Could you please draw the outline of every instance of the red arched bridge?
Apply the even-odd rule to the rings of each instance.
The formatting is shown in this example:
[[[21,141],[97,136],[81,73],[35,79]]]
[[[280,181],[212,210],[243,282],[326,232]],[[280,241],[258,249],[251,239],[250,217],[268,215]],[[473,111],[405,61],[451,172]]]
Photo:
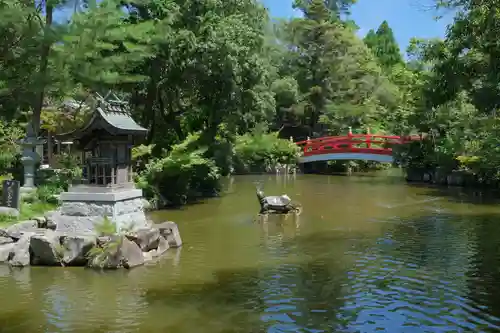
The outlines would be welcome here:
[[[421,140],[421,136],[415,135],[405,137],[388,135],[358,134],[353,134],[350,132],[345,136],[332,136],[309,139],[304,141],[296,142],[302,149],[303,153],[298,163],[305,163],[317,161],[340,160],[362,160],[392,163],[393,157],[392,146],[398,144],[402,144],[417,140]]]

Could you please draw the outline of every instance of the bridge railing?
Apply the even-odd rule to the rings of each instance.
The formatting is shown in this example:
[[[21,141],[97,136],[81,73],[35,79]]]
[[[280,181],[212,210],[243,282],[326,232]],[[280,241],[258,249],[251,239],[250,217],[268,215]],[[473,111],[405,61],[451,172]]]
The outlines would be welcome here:
[[[366,153],[377,154],[392,154],[392,146],[398,144],[402,144],[416,140],[421,140],[420,136],[406,136],[404,137],[392,135],[357,134],[349,134],[345,136],[331,136],[309,139],[295,143],[302,148],[304,156],[307,156],[319,154],[325,154],[339,152]]]

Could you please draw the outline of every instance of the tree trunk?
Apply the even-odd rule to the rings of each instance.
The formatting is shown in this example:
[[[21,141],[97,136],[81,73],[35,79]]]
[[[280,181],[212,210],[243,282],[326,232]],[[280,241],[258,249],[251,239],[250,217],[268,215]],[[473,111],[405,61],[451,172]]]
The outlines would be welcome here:
[[[41,113],[43,106],[45,86],[46,86],[46,81],[45,83],[47,73],[50,50],[51,45],[50,40],[47,40],[47,36],[48,32],[51,27],[53,20],[53,14],[54,8],[50,5],[46,5],[46,11],[44,33],[44,39],[42,45],[40,63],[40,67],[39,76],[41,80],[40,85],[36,88],[38,88],[38,94],[33,110],[32,124],[34,135],[37,136],[39,135],[41,118]]]

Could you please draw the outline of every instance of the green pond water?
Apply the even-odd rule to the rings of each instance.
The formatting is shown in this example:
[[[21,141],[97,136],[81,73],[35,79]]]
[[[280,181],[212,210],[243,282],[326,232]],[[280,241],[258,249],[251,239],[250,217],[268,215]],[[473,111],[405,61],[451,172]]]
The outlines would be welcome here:
[[[185,244],[181,249],[168,251],[156,265],[137,268],[129,271],[99,272],[78,268],[41,268],[13,269],[0,265],[0,332],[30,333],[39,332],[170,332],[174,333],[285,332],[499,332],[500,326],[500,204],[483,193],[465,193],[458,189],[447,190],[407,185],[397,171],[348,177],[310,175],[284,176],[244,176],[227,179],[227,192],[224,196],[178,210],[157,212],[151,215],[155,221],[173,220],[178,223]],[[255,181],[263,184],[267,195],[287,194],[302,204],[304,213],[298,218],[270,217],[267,223],[255,218],[259,208],[255,193]]]

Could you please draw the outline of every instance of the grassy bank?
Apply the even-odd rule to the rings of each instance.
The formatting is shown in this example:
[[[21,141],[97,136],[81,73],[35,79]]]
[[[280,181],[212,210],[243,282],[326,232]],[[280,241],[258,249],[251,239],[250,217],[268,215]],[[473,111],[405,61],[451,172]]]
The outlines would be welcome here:
[[[21,205],[20,214],[16,217],[12,216],[0,215],[0,228],[8,226],[14,224],[18,222],[32,219],[38,217],[44,216],[45,213],[49,211],[54,210],[58,207],[56,204],[40,202],[31,203],[23,202]]]

